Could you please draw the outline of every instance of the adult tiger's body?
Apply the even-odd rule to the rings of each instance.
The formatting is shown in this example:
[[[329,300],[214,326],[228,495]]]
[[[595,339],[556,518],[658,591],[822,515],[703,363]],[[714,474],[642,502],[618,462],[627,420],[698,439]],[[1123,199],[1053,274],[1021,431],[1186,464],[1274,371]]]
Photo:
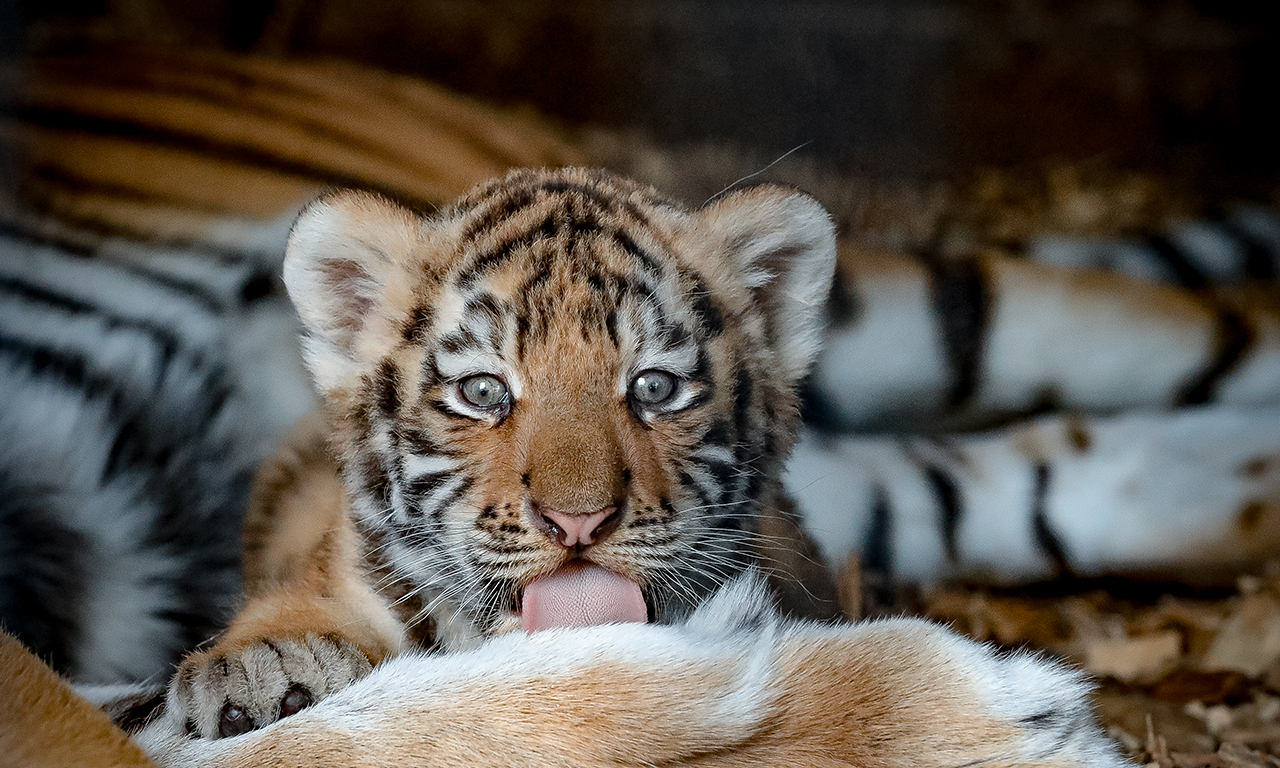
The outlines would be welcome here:
[[[275,450],[281,431],[311,408],[303,369],[289,351],[296,321],[285,299],[263,289],[261,266],[251,259],[210,260],[206,255],[119,241],[93,250],[19,231],[0,231],[0,472],[0,622],[64,672],[82,681],[121,682],[161,675],[187,651],[224,625],[238,605],[240,551],[238,534],[255,468]]]
[[[1044,234],[1080,237],[1053,242],[1045,261],[1133,266],[1132,242],[1111,258],[1097,258],[1099,245],[1136,232],[1158,263],[1201,264],[1206,275],[1230,275],[1221,238],[1162,236],[1173,215],[1195,211],[1151,180],[1073,181],[1056,172],[1028,188],[980,182],[975,188],[880,196],[857,180],[809,175],[784,163],[773,169],[820,192],[843,224],[838,284],[827,305],[828,341],[808,388],[810,414],[826,431],[803,438],[788,480],[833,567],[853,549],[867,564],[910,579],[977,575],[1008,580],[1041,577],[1062,568],[1093,574],[1153,565],[1169,571],[1191,561],[1235,568],[1273,551],[1280,527],[1277,431],[1272,426],[1280,345],[1275,311],[1188,289],[1035,264],[1000,254],[965,255],[992,244],[1038,255]],[[18,153],[18,185],[2,203],[6,255],[25,250],[34,269],[1,287],[5,375],[25,397],[97,397],[104,378],[57,378],[44,362],[74,339],[87,363],[115,348],[76,332],[73,320],[94,317],[120,332],[106,271],[125,278],[141,269],[178,278],[167,282],[230,296],[256,296],[271,284],[259,276],[278,270],[287,224],[311,195],[334,183],[370,188],[428,210],[511,165],[555,165],[586,160],[629,169],[646,181],[668,174],[660,186],[696,202],[757,167],[633,149],[604,150],[526,115],[488,108],[407,78],[347,66],[201,53],[112,54],[43,59],[7,74],[11,106],[0,119],[0,139]],[[258,360],[294,360],[284,313],[252,311],[279,302],[268,294],[266,304],[227,302],[232,319],[247,307],[253,324],[219,323],[192,348],[215,359],[266,330],[266,354],[231,357],[235,371],[272,372],[275,385],[231,395],[251,409],[253,434],[215,455],[250,464],[309,401],[304,382]],[[24,524],[0,534],[33,567],[3,574],[9,595],[45,585],[28,574],[66,554],[115,552],[103,530],[88,527],[81,550],[25,548],[27,523],[43,526],[44,514],[15,504],[3,511]],[[64,668],[94,679],[126,678],[166,671],[183,641],[163,645],[117,644],[135,658],[122,667],[93,656]],[[100,592],[67,592],[80,615],[57,632],[59,641],[111,633],[109,596],[142,582],[112,583]],[[1077,414],[955,439],[882,434],[998,423],[1055,405]],[[1234,217],[1226,235],[1246,228],[1241,274],[1266,277],[1267,229]],[[114,444],[129,420],[91,420],[57,438],[71,448]],[[161,493],[171,483],[160,452],[138,454],[136,482]],[[56,437],[39,426],[5,426],[12,457]],[[16,318],[30,319],[40,290],[62,309],[37,313],[45,330],[15,345]],[[25,600],[4,617],[44,621],[62,602]],[[55,284],[45,263],[69,255],[87,280]],[[185,385],[173,414],[199,413],[209,405],[207,390]],[[18,460],[8,475],[26,483],[61,480]],[[137,354],[166,358],[164,335],[143,335]],[[1134,537],[1110,536],[1110,510],[1124,508]],[[766,518],[770,535],[793,541],[794,517]],[[245,493],[239,482],[220,516],[233,528]],[[946,220],[945,252],[917,253]],[[182,536],[168,536],[163,546],[199,562]],[[112,486],[89,484],[90,504],[112,500]],[[1200,493],[1163,493],[1161,478],[1175,479]],[[224,562],[236,535],[228,529],[214,547]],[[700,174],[707,183],[672,187],[670,181]],[[167,605],[139,600],[143,614],[168,611]],[[220,580],[223,601],[234,599],[234,579]],[[807,555],[797,551],[786,570],[798,573]],[[210,306],[196,299],[190,316],[202,318]],[[104,366],[131,383],[137,372]],[[285,567],[266,561],[265,578]],[[891,249],[871,252],[860,239]]]

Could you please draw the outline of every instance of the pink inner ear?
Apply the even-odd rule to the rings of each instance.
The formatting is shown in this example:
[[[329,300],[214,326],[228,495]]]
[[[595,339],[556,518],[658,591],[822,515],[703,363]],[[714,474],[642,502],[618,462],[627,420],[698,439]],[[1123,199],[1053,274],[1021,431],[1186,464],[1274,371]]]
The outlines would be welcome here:
[[[331,319],[333,324],[344,331],[357,331],[362,324],[362,320],[371,310],[374,302],[371,293],[367,288],[374,282],[372,277],[357,261],[345,260],[321,260],[315,267],[321,273],[324,284],[336,294],[341,305],[341,311],[334,314]]]

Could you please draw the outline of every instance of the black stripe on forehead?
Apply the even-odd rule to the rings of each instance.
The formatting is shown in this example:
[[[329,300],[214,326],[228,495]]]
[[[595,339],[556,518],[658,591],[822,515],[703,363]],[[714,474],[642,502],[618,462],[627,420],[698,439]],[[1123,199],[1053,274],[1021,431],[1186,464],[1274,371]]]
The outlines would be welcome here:
[[[721,335],[725,329],[724,313],[702,276],[692,269],[681,267],[679,273],[682,289],[689,300],[703,336],[708,339],[713,339]]]
[[[544,191],[555,194],[576,194],[596,205],[602,211],[615,214],[621,211],[626,213],[642,226],[648,226],[649,220],[629,198],[614,194],[608,194],[597,188],[573,182],[561,181],[549,181],[538,186],[537,191]]]
[[[440,329],[443,333],[438,342],[440,348],[453,355],[467,351],[496,351],[501,348],[507,327],[507,321],[512,307],[490,293],[481,291],[465,298],[462,316],[455,327]],[[432,366],[438,363],[433,353],[429,359]]]
[[[610,233],[614,241],[620,248],[640,262],[650,272],[658,274],[662,273],[661,267],[655,259],[638,245],[626,232],[615,230]]]
[[[531,273],[524,281],[515,295],[519,297],[527,297],[543,287],[552,277],[554,259],[549,254],[540,254],[533,263],[533,269]]]
[[[470,284],[483,272],[506,262],[519,250],[543,240],[551,240],[566,234],[569,241],[577,241],[591,235],[600,236],[634,258],[649,272],[661,274],[661,264],[623,228],[632,227],[648,228],[648,219],[631,200],[614,198],[588,186],[566,182],[547,182],[533,189],[517,189],[486,207],[464,228],[459,241],[464,246],[488,234],[504,220],[548,199],[542,192],[559,193],[560,199],[550,200],[544,218],[515,233],[510,234],[475,257],[459,278],[462,285]],[[602,222],[601,217],[622,212],[631,218],[620,227]]]
[[[430,306],[420,304],[411,312],[409,318],[402,327],[402,337],[405,343],[420,343],[426,340],[433,321],[433,312]]]
[[[480,345],[480,337],[470,328],[464,327],[441,338],[440,345],[443,350],[451,354],[458,354],[470,349],[474,349]]]
[[[593,292],[614,304],[620,303],[624,298],[633,297],[642,303],[661,308],[654,286],[644,279],[638,279],[603,270],[591,270],[586,276],[586,282]]]
[[[544,254],[538,269],[522,286],[519,296],[519,306],[514,308],[517,356],[523,358],[527,347],[542,340],[557,321],[574,316],[580,324],[584,339],[594,330],[604,332],[614,346],[618,345],[618,312],[630,301],[633,305],[652,308],[661,316],[664,310],[654,285],[646,279],[602,269],[596,260],[587,257],[575,258],[571,255],[561,255],[562,263],[570,265],[567,272],[568,279],[588,288],[589,297],[571,314],[564,301],[562,287],[551,282],[556,257]]]
[[[460,236],[460,242],[465,243],[471,242],[503,220],[532,205],[536,198],[536,193],[533,189],[522,188],[513,190],[502,190],[506,194],[493,196],[490,200],[479,203],[474,210],[472,219],[464,228]]]
[[[642,226],[649,226],[649,219],[631,199],[638,189],[615,190],[602,188],[608,185],[603,176],[597,176],[598,186],[560,179],[547,179],[531,184],[519,185],[518,181],[510,178],[499,181],[480,193],[488,198],[460,207],[461,212],[474,214],[472,221],[465,227],[461,236],[462,243],[473,240],[502,220],[533,204],[540,197],[557,196],[570,199],[575,197],[592,205],[597,211],[612,214],[626,213],[636,223]],[[644,202],[652,204],[657,201],[643,195]]]
[[[468,298],[464,305],[464,313],[468,316],[482,315],[492,322],[500,322],[505,316],[502,304],[495,296],[487,292],[482,292]]]
[[[666,323],[661,330],[662,344],[664,351],[671,351],[687,343],[690,338],[690,334],[688,328],[680,320]]]
[[[461,271],[457,278],[459,285],[465,288],[474,284],[485,273],[508,262],[524,250],[532,248],[537,243],[557,240],[564,234],[569,245],[580,242],[591,235],[609,241],[639,262],[645,272],[662,276],[662,269],[657,259],[643,249],[627,234],[615,228],[603,225],[595,217],[578,215],[560,210],[551,210],[543,219],[519,233],[485,250],[471,260],[470,264]],[[531,257],[545,264],[546,253],[534,253]]]

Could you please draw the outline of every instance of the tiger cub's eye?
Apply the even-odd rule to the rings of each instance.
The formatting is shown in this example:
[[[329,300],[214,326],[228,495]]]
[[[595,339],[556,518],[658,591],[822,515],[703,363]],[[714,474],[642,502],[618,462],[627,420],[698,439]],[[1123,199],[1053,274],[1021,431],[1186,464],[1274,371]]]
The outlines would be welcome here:
[[[469,377],[461,381],[459,385],[459,391],[464,400],[474,406],[481,408],[490,408],[506,403],[508,396],[508,391],[504,381],[492,375],[482,374]]]
[[[645,405],[658,405],[669,399],[673,394],[676,388],[675,376],[666,372],[657,370],[648,370],[639,374],[633,381],[631,387],[631,396],[638,402]]]

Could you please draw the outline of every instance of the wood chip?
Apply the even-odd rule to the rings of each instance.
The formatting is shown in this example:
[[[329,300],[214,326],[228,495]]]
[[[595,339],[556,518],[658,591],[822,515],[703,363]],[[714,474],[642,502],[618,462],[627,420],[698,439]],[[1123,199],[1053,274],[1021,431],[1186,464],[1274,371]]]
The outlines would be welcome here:
[[[1152,764],[1161,768],[1174,768],[1165,738],[1156,734],[1152,719],[1149,714],[1146,719],[1147,733],[1147,751],[1152,760]]]
[[[1203,667],[1208,670],[1218,671],[1235,670],[1254,678],[1260,678],[1274,662],[1280,659],[1280,600],[1267,593],[1255,593],[1243,598],[1219,631],[1203,660]]]
[[[1191,755],[1182,753],[1171,753],[1171,757],[1172,761],[1177,768],[1225,768],[1226,765],[1220,756],[1216,754]]]
[[[1280,722],[1280,565],[1279,561],[1260,576],[1242,578],[1230,592],[1220,585],[1171,589],[1163,595],[1141,583],[1084,584],[1082,590],[1026,589],[952,585],[933,590],[927,602],[927,614],[971,635],[1008,646],[1044,649],[1084,666],[1101,680],[1093,697],[1099,719],[1131,760],[1153,768],[1280,768]]]
[[[1280,768],[1280,760],[1266,754],[1249,749],[1246,745],[1235,742],[1227,742],[1220,747],[1218,755],[1222,760],[1224,765],[1230,768]]]
[[[1129,683],[1153,682],[1176,666],[1181,656],[1182,638],[1177,631],[1165,631],[1139,637],[1116,640],[1099,639],[1087,642],[1085,646],[1085,667],[1096,675],[1111,677]]]
[[[1210,706],[1245,699],[1249,689],[1250,679],[1241,672],[1205,672],[1181,668],[1169,672],[1148,689],[1149,695],[1158,700],[1182,703],[1197,701]]]

